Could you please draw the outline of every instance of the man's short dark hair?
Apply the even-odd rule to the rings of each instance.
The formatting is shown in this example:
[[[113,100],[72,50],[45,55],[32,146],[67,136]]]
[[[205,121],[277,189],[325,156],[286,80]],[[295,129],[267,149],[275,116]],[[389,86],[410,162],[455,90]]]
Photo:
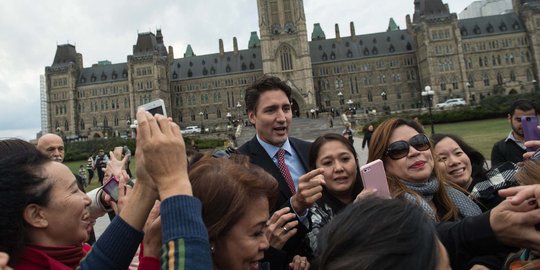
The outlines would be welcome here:
[[[258,104],[260,95],[266,91],[275,90],[280,90],[284,92],[290,102],[292,92],[291,88],[283,81],[277,77],[268,75],[264,75],[264,76],[258,79],[249,86],[245,91],[245,96],[244,94],[245,101],[246,111],[255,111]]]
[[[513,116],[516,110],[527,111],[534,110],[535,114],[539,113],[538,112],[537,109],[535,105],[531,100],[525,99],[520,99],[513,102],[510,108],[509,114]]]

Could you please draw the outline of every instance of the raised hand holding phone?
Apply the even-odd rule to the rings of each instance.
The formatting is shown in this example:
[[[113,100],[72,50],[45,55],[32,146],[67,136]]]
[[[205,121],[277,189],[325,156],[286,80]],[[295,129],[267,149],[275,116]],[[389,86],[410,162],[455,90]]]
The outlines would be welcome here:
[[[540,139],[540,132],[538,129],[538,120],[536,116],[522,116],[521,119],[521,123],[525,142],[530,141],[539,141]],[[535,151],[539,148],[535,146],[528,146],[527,149],[529,151]]]
[[[297,192],[293,195],[291,199],[291,203],[293,208],[296,213],[301,214],[308,208],[312,206],[316,201],[322,197],[322,185],[325,184],[324,176],[323,175],[324,169],[320,168],[317,168],[303,175],[299,179],[298,188]]]
[[[374,161],[360,167],[360,171],[364,188],[365,189],[376,189],[375,196],[382,198],[391,198],[391,194],[389,190],[388,183],[384,168],[383,162],[379,159]]]

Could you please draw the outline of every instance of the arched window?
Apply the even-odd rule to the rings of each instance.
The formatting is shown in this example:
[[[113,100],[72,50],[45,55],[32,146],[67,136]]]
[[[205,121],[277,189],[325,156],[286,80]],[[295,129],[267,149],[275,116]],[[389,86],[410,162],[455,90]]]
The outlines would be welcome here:
[[[80,130],[85,130],[85,124],[83,119],[80,119],[79,126]]]
[[[497,81],[498,85],[502,85],[504,81],[502,76],[501,73],[498,73],[497,76]]]
[[[119,121],[118,116],[119,115],[115,114],[114,121],[114,126],[119,126]]]
[[[93,127],[96,128],[98,124],[97,123],[97,119],[95,118],[93,118]]]
[[[108,127],[108,121],[107,117],[104,117],[103,121],[103,125],[104,127]]]
[[[280,50],[281,67],[283,71],[289,70],[293,70],[292,53],[291,48],[287,46],[283,46]]]
[[[69,131],[69,124],[67,120],[65,120],[64,125],[64,129],[65,131]]]
[[[489,76],[486,74],[484,74],[483,77],[484,86],[489,86],[490,84]]]

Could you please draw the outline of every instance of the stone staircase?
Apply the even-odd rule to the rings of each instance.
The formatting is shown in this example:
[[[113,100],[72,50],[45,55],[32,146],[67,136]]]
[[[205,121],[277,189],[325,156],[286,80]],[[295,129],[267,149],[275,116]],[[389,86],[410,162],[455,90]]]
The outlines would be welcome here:
[[[312,141],[317,138],[317,137],[326,133],[340,133],[344,130],[344,126],[341,119],[338,117],[334,117],[333,124],[334,122],[333,128],[330,128],[328,119],[326,116],[322,116],[318,119],[300,118],[293,118],[291,126],[289,130],[289,136],[305,140]],[[255,133],[255,129],[252,125],[247,127],[243,127],[241,135],[236,139],[239,146],[248,141],[254,137]]]

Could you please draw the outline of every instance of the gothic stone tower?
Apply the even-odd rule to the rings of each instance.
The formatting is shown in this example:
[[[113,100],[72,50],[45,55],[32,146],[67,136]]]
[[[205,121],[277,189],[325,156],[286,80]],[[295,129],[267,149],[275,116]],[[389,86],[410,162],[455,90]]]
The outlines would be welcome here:
[[[429,85],[434,92],[433,103],[441,102],[446,97],[460,96],[468,99],[469,95],[464,78],[464,66],[460,44],[461,40],[458,24],[457,14],[450,13],[448,5],[439,0],[415,0],[414,3],[415,10],[412,22],[409,16],[407,16],[407,28],[415,38],[419,73],[422,89]]]
[[[539,81],[540,75],[540,70],[539,72],[540,64],[540,4],[540,0],[513,0],[512,2],[514,10],[520,17],[525,25],[527,32],[528,39],[530,43],[530,47],[533,55],[532,59],[534,59],[534,80]]]
[[[293,111],[296,113],[301,113],[315,107],[314,90],[312,68],[307,35],[306,21],[304,11],[303,0],[257,0],[259,19],[259,23],[261,38],[261,49],[263,65],[263,72],[277,76],[286,81],[293,88]]]

